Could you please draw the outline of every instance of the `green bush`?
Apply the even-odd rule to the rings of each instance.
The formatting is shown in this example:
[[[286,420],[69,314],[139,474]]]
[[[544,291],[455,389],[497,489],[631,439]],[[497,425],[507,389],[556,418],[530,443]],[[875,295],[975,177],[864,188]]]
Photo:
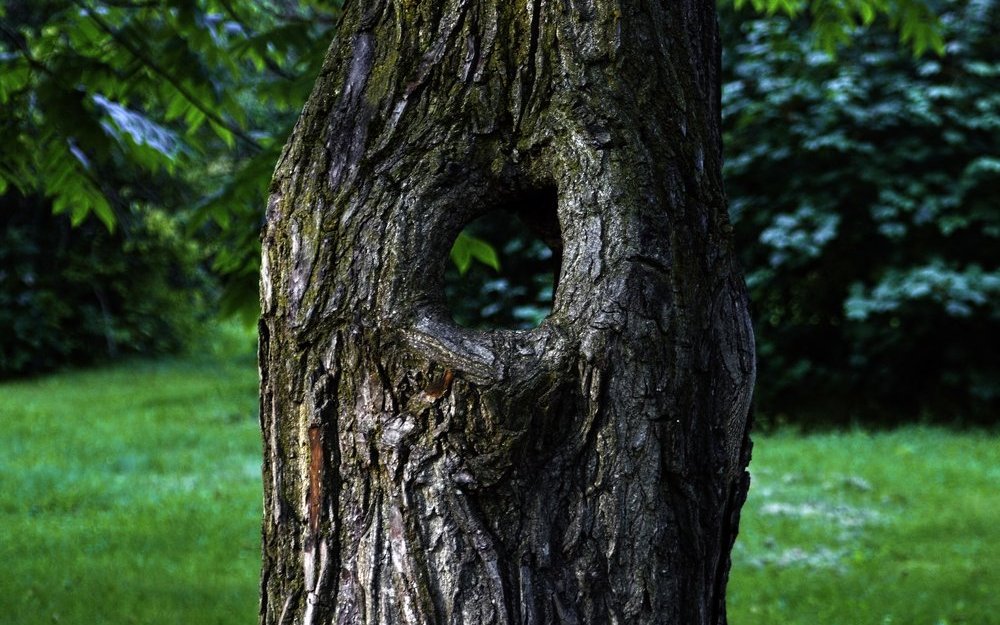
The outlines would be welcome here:
[[[201,268],[199,251],[194,243],[182,236],[177,224],[161,210],[137,209],[121,219],[120,227],[112,234],[97,220],[88,220],[74,228],[65,215],[54,215],[47,203],[9,193],[0,199],[0,377],[38,372],[68,365],[86,364],[124,355],[163,353],[179,349],[194,334],[206,313],[211,284]]]
[[[941,16],[947,54],[917,59],[899,47],[894,35],[878,28],[862,33],[835,59],[813,48],[807,28],[783,19],[725,16],[727,49],[724,93],[726,178],[732,216],[755,308],[760,367],[757,390],[760,412],[775,420],[788,413],[835,420],[936,418],[994,420],[999,411],[1000,369],[991,342],[1000,319],[1000,209],[1000,4],[995,0],[976,0],[944,4]]]

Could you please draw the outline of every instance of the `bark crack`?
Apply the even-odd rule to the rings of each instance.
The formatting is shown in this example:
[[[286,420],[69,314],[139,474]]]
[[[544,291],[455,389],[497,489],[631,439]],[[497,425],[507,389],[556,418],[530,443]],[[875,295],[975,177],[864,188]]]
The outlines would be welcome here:
[[[543,0],[530,0],[529,45],[523,75],[524,75],[521,100],[514,134],[518,134],[522,121],[529,106],[535,88],[536,76],[536,66],[542,61],[539,57],[539,43],[541,28],[541,13]]]

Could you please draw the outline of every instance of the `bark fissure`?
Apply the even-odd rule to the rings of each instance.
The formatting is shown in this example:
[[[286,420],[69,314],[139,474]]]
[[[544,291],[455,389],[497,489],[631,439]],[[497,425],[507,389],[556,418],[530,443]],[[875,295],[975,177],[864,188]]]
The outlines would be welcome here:
[[[266,449],[261,623],[438,624],[658,623],[692,625],[725,623],[724,591],[740,508],[747,489],[747,414],[755,367],[745,293],[731,253],[720,174],[717,42],[712,4],[694,0],[655,4],[638,0],[449,0],[376,0],[348,5],[338,38],[275,173],[262,243],[261,423]],[[562,256],[552,314],[536,330],[479,332],[456,326],[447,315],[442,283],[448,248],[462,227],[489,210],[509,207]]]

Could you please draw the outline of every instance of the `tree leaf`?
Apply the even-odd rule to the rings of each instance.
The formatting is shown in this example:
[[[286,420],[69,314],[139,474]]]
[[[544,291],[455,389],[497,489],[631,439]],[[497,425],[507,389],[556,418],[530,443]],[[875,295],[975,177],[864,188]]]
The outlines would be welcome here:
[[[450,251],[450,257],[461,275],[465,274],[471,267],[474,260],[492,268],[496,271],[500,271],[500,264],[498,255],[494,247],[484,240],[462,231],[458,236]]]

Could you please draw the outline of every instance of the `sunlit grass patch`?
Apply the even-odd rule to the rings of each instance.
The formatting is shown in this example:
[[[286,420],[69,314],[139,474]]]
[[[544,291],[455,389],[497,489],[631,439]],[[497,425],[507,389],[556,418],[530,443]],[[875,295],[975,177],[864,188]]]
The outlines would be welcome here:
[[[81,625],[97,623],[250,623],[257,617],[256,578],[259,564],[260,456],[256,406],[256,371],[248,342],[240,352],[123,365],[0,385],[0,614],[0,624],[72,623]]]
[[[988,625],[1000,623],[1000,531],[1000,492],[997,488],[1000,466],[1000,442],[995,435],[913,427],[885,433],[848,432],[805,436],[786,434],[757,438],[751,470],[753,481],[736,547],[730,590],[730,621],[735,625],[774,624],[837,624]]]
[[[0,385],[0,625],[75,624],[244,624],[256,621],[259,564],[260,448],[256,410],[256,371],[250,343],[238,337],[204,356],[142,362]],[[790,433],[756,437],[751,488],[734,554],[729,613],[733,625],[1000,625],[1000,439],[992,434],[909,428],[885,433],[854,432],[799,436]]]

